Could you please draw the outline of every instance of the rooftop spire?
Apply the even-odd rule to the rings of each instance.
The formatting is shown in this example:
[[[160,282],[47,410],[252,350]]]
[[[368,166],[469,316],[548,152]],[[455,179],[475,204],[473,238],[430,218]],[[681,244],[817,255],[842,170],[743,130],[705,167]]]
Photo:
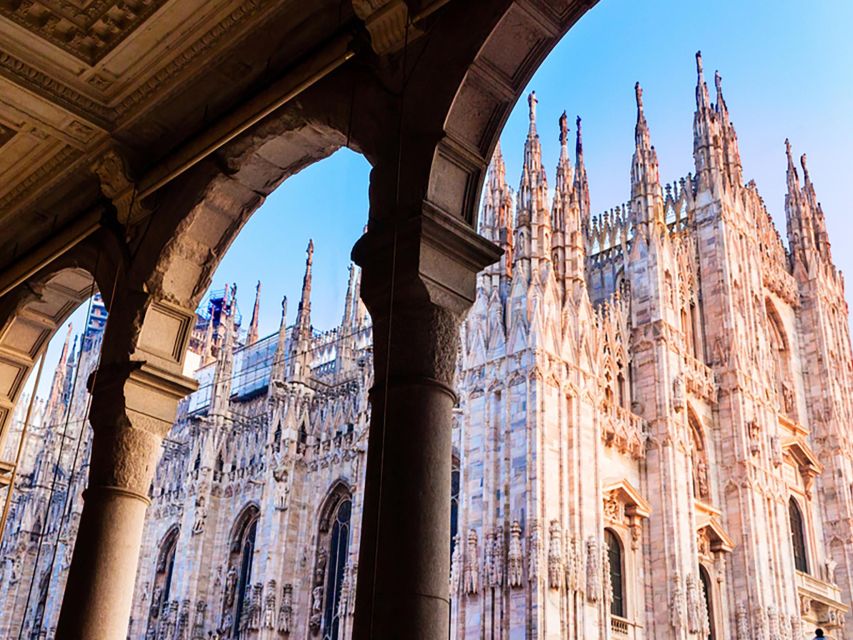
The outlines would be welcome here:
[[[254,344],[258,339],[259,304],[261,288],[261,282],[259,279],[256,286],[256,294],[254,303],[253,312],[247,337],[247,345]]]
[[[647,122],[644,114],[643,95],[643,91],[639,82],[635,82],[635,94],[637,109],[637,119],[635,127],[635,140],[637,148],[646,149],[650,149],[650,139]]]
[[[296,323],[300,338],[306,338],[310,337],[310,304],[312,280],[312,273],[313,255],[314,249],[313,240],[309,238],[309,241],[306,252],[306,264],[301,297],[297,312],[297,316]]]
[[[585,221],[589,218],[590,212],[590,197],[587,173],[585,167],[583,153],[582,130],[582,121],[580,116],[576,116],[576,155],[575,166],[574,195],[577,200],[580,218],[581,221]]]
[[[353,312],[353,308],[355,280],[355,268],[353,264],[350,264],[348,268],[348,281],[341,327],[344,332],[350,331],[354,324]]]
[[[573,178],[572,173],[571,164],[568,153],[568,135],[569,131],[567,123],[567,116],[564,110],[559,120],[560,133],[559,137],[561,148],[557,169],[555,189],[559,193],[568,195],[572,188],[572,182]]]
[[[633,156],[631,173],[632,181],[632,197],[643,195],[660,196],[660,190],[657,155],[650,141],[650,134],[643,107],[643,91],[638,81],[635,85],[635,92],[637,107],[637,122],[635,128],[635,151]]]
[[[696,89],[696,102],[697,110],[710,109],[710,98],[708,92],[707,85],[704,80],[703,73],[703,64],[701,51],[697,51],[696,54],[697,84]]]

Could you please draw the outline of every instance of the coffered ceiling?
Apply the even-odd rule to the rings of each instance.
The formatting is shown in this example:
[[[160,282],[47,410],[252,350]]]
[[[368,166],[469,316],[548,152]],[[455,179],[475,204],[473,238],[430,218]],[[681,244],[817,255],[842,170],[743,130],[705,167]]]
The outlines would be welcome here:
[[[270,58],[281,42],[304,42],[308,33],[318,37],[337,26],[329,17],[341,18],[340,2],[283,0],[0,0],[0,229],[0,266],[32,244],[34,225],[61,225],[64,206],[54,206],[61,192],[66,203],[97,187],[87,165],[115,139],[134,147],[135,136],[152,139],[167,136],[178,139],[174,122],[184,122],[187,130],[196,123],[191,114],[205,110],[213,95],[223,103],[268,69]],[[198,78],[205,77],[206,91],[198,91]],[[260,36],[245,44],[255,29],[262,31]],[[172,110],[171,122],[165,112]]]

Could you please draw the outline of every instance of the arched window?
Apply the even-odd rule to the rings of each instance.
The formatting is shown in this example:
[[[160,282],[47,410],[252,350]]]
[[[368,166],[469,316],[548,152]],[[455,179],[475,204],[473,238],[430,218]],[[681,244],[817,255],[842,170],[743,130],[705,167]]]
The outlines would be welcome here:
[[[626,614],[624,582],[623,557],[623,551],[621,543],[618,537],[611,530],[605,529],[605,542],[607,547],[612,595],[610,610],[611,615],[624,618]]]
[[[323,640],[337,640],[339,631],[339,601],[347,563],[350,533],[351,510],[352,506],[351,500],[347,499],[339,505],[333,524],[330,537],[328,571],[326,581],[326,598],[324,611]]]
[[[178,527],[174,526],[165,535],[159,547],[152,590],[151,601],[149,606],[148,627],[155,632],[162,619],[170,600],[176,550],[179,533]]]
[[[223,617],[221,627],[223,637],[239,638],[248,621],[248,600],[250,595],[253,560],[259,515],[259,509],[254,505],[248,505],[238,517],[232,533],[230,546],[229,567],[226,577],[225,593],[223,605]]]
[[[454,548],[456,543],[456,538],[458,531],[458,515],[460,491],[460,471],[459,460],[455,456],[452,458],[451,481],[451,517],[450,521],[451,545],[451,557],[453,557]]]
[[[311,598],[311,614],[309,620],[309,625],[313,633],[321,632],[322,640],[339,640],[341,632],[341,616],[345,607],[340,603],[345,580],[351,579],[347,574],[351,525],[352,505],[351,493],[343,482],[339,482],[333,488],[326,500],[320,514],[319,532]]]
[[[808,567],[806,547],[806,541],[803,516],[801,511],[795,499],[792,497],[789,501],[789,515],[793,550],[795,567],[798,571],[808,573]]]
[[[715,640],[714,612],[711,588],[711,581],[707,571],[704,566],[700,565],[699,568],[699,576],[703,591],[708,619],[708,631],[707,640]]]

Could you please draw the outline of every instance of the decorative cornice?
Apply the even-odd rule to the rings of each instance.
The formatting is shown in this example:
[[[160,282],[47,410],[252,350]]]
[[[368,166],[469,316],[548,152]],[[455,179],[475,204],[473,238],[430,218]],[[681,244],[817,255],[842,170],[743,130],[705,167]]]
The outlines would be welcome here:
[[[70,168],[72,164],[81,158],[83,153],[71,146],[65,146],[50,159],[16,185],[0,199],[0,212],[6,213],[15,209],[28,195],[33,187],[37,185],[45,185],[47,180],[55,176],[55,171],[60,167]]]

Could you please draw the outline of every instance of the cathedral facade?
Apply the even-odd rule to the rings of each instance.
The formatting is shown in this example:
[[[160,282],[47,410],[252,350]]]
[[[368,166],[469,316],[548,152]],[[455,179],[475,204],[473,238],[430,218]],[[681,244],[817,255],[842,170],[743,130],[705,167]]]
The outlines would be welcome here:
[[[566,114],[559,121],[561,152],[550,189],[541,157],[534,93],[528,98],[530,122],[518,192],[510,190],[500,149],[496,150],[484,195],[480,232],[505,250],[502,260],[479,274],[477,298],[460,331],[453,452],[452,561],[450,638],[803,639],[819,625],[833,638],[853,639],[853,625],[844,626],[853,592],[853,364],[843,278],[833,264],[825,220],[803,155],[798,169],[787,147],[786,247],[753,182],[744,183],[737,140],[717,74],[712,102],[698,53],[693,173],[663,185],[639,87],[629,202],[592,216],[579,119],[572,162]],[[351,269],[341,324],[325,334],[312,329],[310,310],[313,248],[310,244],[295,324],[287,327],[285,298],[280,331],[263,339],[257,333],[259,290],[249,328],[241,332],[234,288],[213,295],[199,312],[188,358],[200,388],[184,401],[152,482],[129,635],[133,639],[288,638],[343,640],[351,636],[372,373],[370,320],[359,299],[359,273]],[[87,467],[86,394],[72,381],[95,369],[98,327],[86,333],[78,358],[63,356],[48,402],[38,406],[20,484],[1,547],[0,628],[1,637],[52,638]]]

